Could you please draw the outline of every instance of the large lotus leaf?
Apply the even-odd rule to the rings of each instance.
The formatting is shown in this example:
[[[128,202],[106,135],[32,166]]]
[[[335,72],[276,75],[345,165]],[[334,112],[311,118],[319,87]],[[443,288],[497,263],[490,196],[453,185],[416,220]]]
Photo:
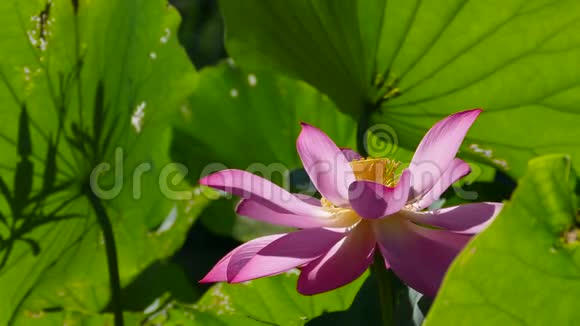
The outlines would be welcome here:
[[[104,237],[94,212],[98,205],[108,216],[116,239],[121,283],[126,284],[154,260],[170,255],[181,243],[190,224],[207,200],[190,195],[183,201],[176,201],[174,196],[179,187],[179,166],[167,165],[170,136],[168,126],[191,89],[194,70],[175,38],[179,17],[165,1],[23,1],[9,0],[0,2],[0,119],[2,126],[0,133],[0,191],[0,286],[2,290],[0,324],[13,320],[17,311],[34,314],[45,308],[73,307],[78,311],[95,312],[103,308],[110,298]]]
[[[575,325],[580,317],[577,304],[580,299],[580,258],[577,202],[573,192],[576,178],[568,157],[553,155],[531,160],[527,174],[521,179],[512,199],[507,203],[495,222],[466,247],[451,267],[426,321],[426,325],[451,325],[462,324],[485,325]]]
[[[230,284],[220,283],[213,286],[206,293],[195,305],[191,306],[176,304],[170,304],[160,310],[155,319],[151,318],[152,324],[175,325],[257,325],[303,325],[313,318],[321,315],[326,312],[341,311],[348,309],[351,305],[359,289],[367,278],[368,274],[364,274],[354,282],[339,289],[314,296],[303,296],[296,291],[297,271],[294,270],[277,276],[251,281],[240,284]]]
[[[114,318],[112,314],[89,314],[77,311],[54,311],[48,312],[29,313],[26,319],[19,319],[14,322],[14,326],[51,326],[74,325],[95,326],[110,325],[114,325]],[[145,317],[139,313],[124,313],[124,322],[128,325],[138,325]]]
[[[308,82],[330,96],[342,110],[366,122],[365,114],[372,113],[368,126],[378,123],[389,125],[398,133],[401,145],[413,149],[433,122],[457,111],[478,107],[486,110],[470,133],[465,143],[463,156],[471,156],[503,170],[515,178],[523,175],[528,159],[545,153],[564,152],[580,158],[578,115],[580,65],[577,59],[580,54],[580,2],[571,0],[446,1],[368,0],[364,1],[300,0],[290,2],[221,0],[220,4],[226,21],[228,51],[243,66],[252,69],[264,68],[275,69]],[[573,164],[580,168],[580,159]]]

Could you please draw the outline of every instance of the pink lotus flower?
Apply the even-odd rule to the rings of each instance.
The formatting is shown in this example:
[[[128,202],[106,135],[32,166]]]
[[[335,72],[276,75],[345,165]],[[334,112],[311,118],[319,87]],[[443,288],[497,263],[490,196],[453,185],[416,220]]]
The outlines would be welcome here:
[[[498,203],[474,203],[430,211],[423,211],[453,183],[470,172],[468,164],[455,157],[466,133],[481,111],[477,109],[453,114],[434,125],[420,143],[409,166],[397,175],[398,162],[384,158],[362,158],[353,150],[339,149],[327,135],[313,126],[303,123],[297,142],[297,149],[306,171],[322,196],[321,200],[303,195],[293,194],[262,178],[242,170],[223,170],[203,178],[199,183],[242,197],[237,209],[238,214],[258,220],[302,229],[297,231],[258,238],[241,245],[222,258],[201,282],[223,282],[236,283],[281,273],[297,267],[301,269],[297,288],[300,293],[310,295],[332,290],[353,281],[363,273],[371,263],[377,246],[384,259],[385,265],[407,284],[428,296],[434,296],[450,263],[472,236],[485,228],[503,207]]]

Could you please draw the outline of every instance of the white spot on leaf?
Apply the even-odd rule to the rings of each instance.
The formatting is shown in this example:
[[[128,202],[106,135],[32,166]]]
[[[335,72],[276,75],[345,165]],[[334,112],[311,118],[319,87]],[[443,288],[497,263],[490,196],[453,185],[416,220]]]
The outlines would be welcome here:
[[[137,107],[134,113],[131,118],[131,123],[135,129],[137,133],[140,133],[142,129],[143,124],[143,120],[145,113],[144,111],[146,107],[146,102],[141,102]]]
[[[509,169],[508,163],[504,160],[500,159],[494,159],[493,162],[498,165],[502,167],[507,170],[508,169]]]
[[[248,81],[249,85],[253,87],[256,86],[257,82],[257,77],[253,74],[249,74],[248,77]]]
[[[30,43],[34,46],[36,46],[38,44],[38,40],[36,39],[34,33],[35,35],[34,31],[28,31],[27,34],[29,38]]]
[[[26,81],[30,81],[30,74],[31,72],[29,67],[25,66],[24,68],[23,66],[24,78]]]
[[[237,98],[239,94],[239,92],[236,88],[232,88],[230,91],[230,96],[233,98]]]
[[[26,310],[25,313],[26,316],[33,319],[40,319],[44,317],[45,315],[46,314],[42,311],[30,311]]]
[[[493,158],[493,150],[491,149],[486,149],[482,148],[477,144],[471,144],[469,147],[473,152],[479,154],[484,157],[491,159]],[[506,170],[510,169],[509,168],[508,162],[502,159],[497,159],[497,158],[492,160],[492,162]]]
[[[160,234],[167,231],[171,229],[175,223],[177,219],[178,212],[177,207],[175,204],[174,206],[163,222],[158,229],[157,228],[156,234]]]
[[[165,34],[160,38],[160,42],[165,44],[166,43],[168,42],[171,35],[171,30],[168,28],[167,28],[164,30]]]
[[[235,311],[232,306],[230,296],[223,292],[223,283],[218,283],[210,289],[211,300],[206,304],[198,306],[197,309],[201,311],[205,311],[211,309],[216,312],[217,315],[230,314]]]
[[[161,302],[160,298],[156,298],[154,302],[149,305],[144,311],[145,314],[150,314],[156,311],[160,308],[161,304]]]
[[[481,154],[486,157],[491,158],[493,154],[493,151],[490,149],[486,149],[480,148],[478,144],[471,144],[470,147],[475,153]]]

